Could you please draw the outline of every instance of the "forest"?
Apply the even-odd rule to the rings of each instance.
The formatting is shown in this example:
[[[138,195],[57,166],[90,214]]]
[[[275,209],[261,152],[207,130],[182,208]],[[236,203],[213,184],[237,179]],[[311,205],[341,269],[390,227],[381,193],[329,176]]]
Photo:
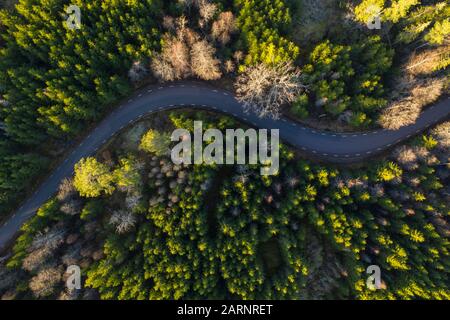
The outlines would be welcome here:
[[[173,165],[167,152],[170,142],[167,132],[176,127],[189,128],[198,118],[215,128],[243,127],[233,119],[206,113],[179,111],[145,120],[121,135],[96,157],[83,158],[75,167],[74,179],[62,181],[57,195],[40,208],[38,214],[25,225],[5,268],[0,275],[0,292],[10,298],[71,299],[375,299],[449,299],[449,264],[448,191],[449,169],[439,164],[448,159],[448,122],[398,148],[384,160],[375,161],[367,167],[341,169],[317,164],[301,159],[287,146],[282,147],[281,173],[277,176],[261,176],[257,166]],[[70,265],[80,265],[83,271],[85,286],[82,290],[69,290],[64,287],[65,269]],[[382,290],[371,291],[365,285],[367,266],[376,264],[382,268]],[[153,129],[156,123],[165,123],[157,130]]]
[[[258,166],[175,166],[168,155],[171,129],[192,127],[194,119],[219,129],[244,127],[235,119],[211,113],[183,110],[153,115],[128,128],[92,157],[83,158],[75,165],[73,178],[62,181],[58,192],[24,225],[7,261],[0,260],[0,297],[7,299],[374,299],[449,299],[450,122],[439,124],[369,161],[348,166],[331,165],[307,156],[284,144],[279,176],[261,177]],[[446,0],[146,0],[142,1],[18,0],[16,4],[0,8],[0,222],[6,221],[81,138],[133,92],[146,86],[188,80],[202,81],[233,92],[246,111],[276,119],[285,117],[318,130],[353,133],[374,130],[396,130],[414,123],[430,105],[448,97],[450,82],[450,6]],[[84,276],[82,290],[70,291],[64,287],[67,265],[80,265]],[[370,291],[366,286],[367,266],[378,265],[382,270],[382,290]],[[69,3],[81,7],[82,28],[71,31],[65,23]],[[381,18],[381,29],[367,28],[374,16]]]

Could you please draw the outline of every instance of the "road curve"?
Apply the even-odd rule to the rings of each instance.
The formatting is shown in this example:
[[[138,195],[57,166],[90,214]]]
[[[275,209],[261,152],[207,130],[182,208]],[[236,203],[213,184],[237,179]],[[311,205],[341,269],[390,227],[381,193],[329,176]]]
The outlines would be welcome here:
[[[186,83],[167,85],[163,87],[150,87],[134,96],[103,120],[46,180],[39,188],[0,229],[0,253],[14,237],[24,222],[36,213],[38,208],[55,193],[61,180],[72,175],[74,165],[82,158],[93,154],[116,133],[128,125],[151,113],[178,108],[196,108],[222,112],[258,128],[279,129],[281,138],[286,142],[304,152],[333,163],[344,163],[360,161],[381,152],[390,147],[424,130],[434,124],[450,116],[450,100],[447,99],[425,110],[415,124],[394,131],[384,130],[362,133],[343,134],[318,131],[284,119],[277,120],[260,118],[254,114],[245,113],[241,105],[230,92],[212,88],[198,83]]]

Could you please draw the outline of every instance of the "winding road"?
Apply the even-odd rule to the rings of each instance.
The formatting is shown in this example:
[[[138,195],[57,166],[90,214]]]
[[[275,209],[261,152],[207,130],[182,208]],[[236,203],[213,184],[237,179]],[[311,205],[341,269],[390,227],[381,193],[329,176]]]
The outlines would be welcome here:
[[[24,222],[36,213],[38,208],[56,192],[61,180],[72,175],[74,165],[82,158],[93,154],[115,134],[134,122],[151,113],[178,108],[197,108],[220,112],[230,115],[254,127],[280,130],[280,137],[286,142],[304,152],[332,163],[346,163],[360,161],[377,154],[417,134],[440,121],[446,119],[450,114],[450,99],[446,99],[428,108],[421,115],[415,124],[394,131],[380,130],[371,132],[343,134],[318,131],[285,119],[276,120],[267,118],[261,119],[257,115],[245,113],[241,105],[230,92],[209,87],[203,84],[187,82],[161,87],[150,87],[135,95],[104,119],[65,160],[61,163],[38,189],[0,229],[0,253],[15,236]]]

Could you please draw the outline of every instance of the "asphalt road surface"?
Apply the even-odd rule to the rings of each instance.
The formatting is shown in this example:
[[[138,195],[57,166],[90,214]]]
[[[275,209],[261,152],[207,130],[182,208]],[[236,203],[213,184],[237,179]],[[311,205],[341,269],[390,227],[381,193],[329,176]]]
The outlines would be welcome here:
[[[0,229],[0,252],[14,237],[19,230],[22,224],[34,214],[40,206],[53,196],[63,178],[72,176],[74,165],[82,158],[93,154],[117,132],[148,114],[165,110],[180,108],[194,108],[205,109],[224,113],[237,118],[241,121],[258,128],[271,129],[279,129],[282,140],[304,152],[331,163],[347,163],[360,161],[382,152],[387,149],[417,134],[440,121],[446,119],[450,114],[450,98],[442,101],[423,112],[415,124],[394,131],[380,130],[369,132],[344,134],[318,131],[284,119],[277,120],[260,118],[254,114],[245,113],[241,105],[235,98],[232,93],[216,89],[197,83],[182,83],[157,87],[151,87],[137,94],[122,105],[101,122],[68,157],[64,160],[35,192]]]

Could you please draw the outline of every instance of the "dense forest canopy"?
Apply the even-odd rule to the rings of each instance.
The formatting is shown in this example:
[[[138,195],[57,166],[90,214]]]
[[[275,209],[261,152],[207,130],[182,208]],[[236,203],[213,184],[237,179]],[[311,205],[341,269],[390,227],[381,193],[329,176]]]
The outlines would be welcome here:
[[[167,154],[156,155],[151,148],[162,141],[166,131],[175,127],[190,128],[193,121],[201,119],[206,126],[220,128],[243,127],[232,119],[203,113],[176,113],[138,125],[139,135],[132,129],[120,137],[97,158],[86,158],[77,164],[73,181],[67,180],[61,184],[58,194],[40,209],[38,215],[25,225],[8,264],[12,271],[1,274],[4,291],[15,284],[18,289],[8,292],[18,297],[53,298],[89,298],[98,295],[104,299],[321,299],[325,298],[342,299],[449,299],[449,273],[448,208],[448,171],[438,166],[440,159],[448,155],[448,138],[443,140],[440,132],[448,128],[448,123],[405,146],[398,148],[389,158],[358,169],[341,169],[314,164],[297,158],[292,150],[283,146],[280,174],[276,176],[260,176],[258,166],[174,165]],[[66,291],[61,280],[66,267],[73,264],[83,267],[86,288],[81,291]],[[366,285],[368,265],[379,265],[382,271],[382,290],[370,291]],[[157,121],[162,129],[156,133],[152,128]],[[95,183],[84,183],[87,173]],[[142,142],[129,142],[141,136]]]
[[[62,181],[58,194],[39,209],[38,214],[25,225],[5,266],[0,261],[0,295],[7,298],[202,299],[210,298],[269,299],[449,299],[449,161],[450,133],[448,121],[369,162],[348,168],[317,163],[285,145],[282,149],[282,167],[278,176],[261,178],[257,166],[175,166],[167,156],[171,129],[192,127],[192,121],[201,120],[210,127],[223,128],[243,127],[236,120],[207,113],[176,112],[149,118],[118,137],[111,147],[76,164],[73,179]],[[263,117],[284,117],[319,130],[347,132],[384,129],[395,130],[416,122],[424,109],[448,95],[450,84],[450,6],[446,0],[173,0],[115,1],[20,0],[0,10],[0,222],[4,220],[82,135],[138,87],[194,78],[234,92],[244,108]],[[82,266],[85,289],[76,292],[64,290],[65,268],[73,263]],[[371,291],[365,286],[366,267],[377,264],[383,271],[383,290]],[[66,7],[72,4],[80,7],[81,29],[68,29]],[[381,22],[380,30],[367,27],[378,16]]]

